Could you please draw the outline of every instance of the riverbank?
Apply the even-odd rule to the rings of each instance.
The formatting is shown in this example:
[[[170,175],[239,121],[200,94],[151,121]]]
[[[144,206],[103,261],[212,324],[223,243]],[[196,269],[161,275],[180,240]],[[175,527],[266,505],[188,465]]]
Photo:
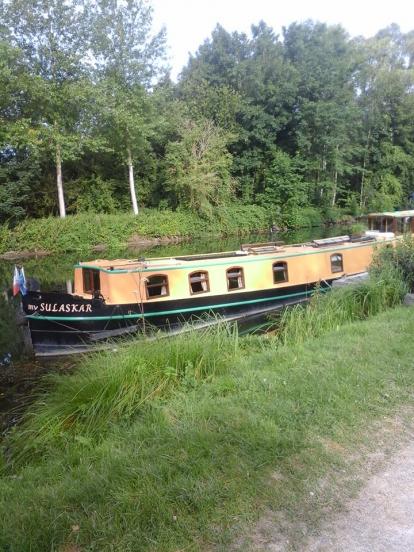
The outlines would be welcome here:
[[[161,243],[174,243],[187,238],[207,235],[218,236],[230,234],[247,233],[257,229],[266,229],[269,225],[269,217],[265,209],[255,206],[235,206],[219,210],[214,218],[205,220],[192,213],[179,211],[160,211],[145,209],[137,216],[127,213],[111,215],[84,214],[69,216],[64,219],[53,217],[27,220],[12,229],[0,226],[0,255],[18,254],[22,252],[36,254],[80,251],[84,252],[103,249],[118,249],[139,243],[146,245],[155,245]]]
[[[232,235],[243,235],[261,231],[267,234],[270,225],[271,215],[267,210],[256,205],[235,205],[218,208],[212,218],[204,219],[191,212],[144,209],[137,217],[125,212],[116,215],[92,214],[82,214],[69,216],[64,219],[56,217],[26,220],[12,229],[4,225],[0,227],[0,259],[11,260],[32,256],[43,256],[53,253],[101,251],[140,246],[145,247],[157,245],[178,243],[183,240],[208,236],[213,237],[220,237]],[[320,212],[316,209],[306,208],[297,220],[300,227],[320,226],[325,222]],[[350,217],[337,212],[338,216],[349,222]],[[284,226],[282,221],[279,226]]]
[[[14,458],[14,464],[6,465],[0,483],[0,546],[20,551],[60,549],[123,550],[136,548],[137,542],[142,550],[210,549],[214,546],[227,546],[240,532],[245,533],[260,514],[269,508],[287,511],[305,495],[335,458],[335,447],[327,451],[326,442],[351,445],[359,432],[371,421],[392,413],[411,399],[414,380],[410,340],[414,329],[414,310],[402,307],[387,311],[367,321],[350,324],[328,334],[291,347],[274,347],[267,338],[240,340],[234,335],[201,337],[192,342],[173,341],[154,352],[138,348],[91,358],[76,375],[55,377],[50,385],[45,408],[33,414],[25,428],[18,429],[9,441],[3,462]],[[147,359],[148,379],[136,378]],[[115,397],[116,408],[107,405],[110,397]],[[162,379],[159,370],[169,366]]]

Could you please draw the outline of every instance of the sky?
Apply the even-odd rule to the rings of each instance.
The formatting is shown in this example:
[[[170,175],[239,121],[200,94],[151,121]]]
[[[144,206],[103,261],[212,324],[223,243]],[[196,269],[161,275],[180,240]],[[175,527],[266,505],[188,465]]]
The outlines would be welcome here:
[[[172,68],[171,76],[175,80],[182,67],[187,63],[189,53],[195,53],[198,48],[211,33],[218,22],[228,31],[249,32],[251,25],[263,20],[280,34],[282,29],[295,21],[301,22],[310,19],[331,24],[341,24],[351,36],[373,36],[379,30],[394,22],[398,24],[404,33],[414,29],[414,2],[410,0],[307,0],[158,0],[151,0],[154,10],[154,28],[158,29],[164,25],[167,30],[167,37],[169,61]]]

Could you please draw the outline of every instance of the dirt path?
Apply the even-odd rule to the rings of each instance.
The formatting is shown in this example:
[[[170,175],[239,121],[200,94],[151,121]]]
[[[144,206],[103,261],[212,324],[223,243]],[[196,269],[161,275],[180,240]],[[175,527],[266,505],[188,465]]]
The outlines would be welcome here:
[[[343,454],[348,468],[342,476],[333,468],[327,472],[326,478],[313,487],[314,491],[305,496],[289,515],[282,511],[270,511],[260,519],[247,541],[239,542],[234,550],[255,552],[414,552],[414,408],[410,405],[393,418],[378,421],[374,426],[367,429],[364,444],[357,445]]]
[[[410,552],[414,551],[414,439],[409,445],[397,451],[382,470],[370,478],[365,487],[361,489],[358,496],[348,504],[345,511],[320,529],[319,534],[310,538],[302,549],[305,552]]]

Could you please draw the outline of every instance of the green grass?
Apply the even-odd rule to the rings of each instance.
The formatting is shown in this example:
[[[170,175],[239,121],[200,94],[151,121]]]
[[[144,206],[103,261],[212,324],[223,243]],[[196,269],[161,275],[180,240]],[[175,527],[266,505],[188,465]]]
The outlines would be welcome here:
[[[227,549],[230,541],[266,508],[291,509],[314,481],[324,473],[333,458],[322,445],[323,438],[337,439],[340,434],[356,435],[370,421],[392,412],[413,395],[414,367],[412,360],[413,310],[399,307],[365,321],[344,325],[341,330],[289,347],[272,342],[260,352],[247,355],[248,347],[224,327],[212,334],[190,335],[145,349],[137,345],[88,359],[85,366],[72,376],[55,377],[51,390],[36,403],[25,425],[5,443],[3,475],[0,480],[0,549],[12,552],[63,550],[65,545],[76,544],[83,550],[157,551],[210,549],[214,545]],[[275,473],[282,475],[276,481],[271,475]]]
[[[395,269],[399,271],[407,285],[410,292],[414,292],[414,240],[411,234],[406,234],[402,240],[397,243],[396,247],[392,248],[382,248],[379,255],[375,257],[371,271],[374,275],[382,273],[385,269],[389,270]]]

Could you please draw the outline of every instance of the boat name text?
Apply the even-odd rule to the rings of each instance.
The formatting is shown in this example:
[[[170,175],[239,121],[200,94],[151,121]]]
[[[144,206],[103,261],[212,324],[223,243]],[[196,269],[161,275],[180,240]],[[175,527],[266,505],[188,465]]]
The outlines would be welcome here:
[[[50,312],[79,313],[83,313],[92,312],[92,306],[89,304],[84,305],[84,304],[79,305],[75,304],[71,304],[43,303],[43,302],[39,305],[27,304],[27,311],[40,312]]]

